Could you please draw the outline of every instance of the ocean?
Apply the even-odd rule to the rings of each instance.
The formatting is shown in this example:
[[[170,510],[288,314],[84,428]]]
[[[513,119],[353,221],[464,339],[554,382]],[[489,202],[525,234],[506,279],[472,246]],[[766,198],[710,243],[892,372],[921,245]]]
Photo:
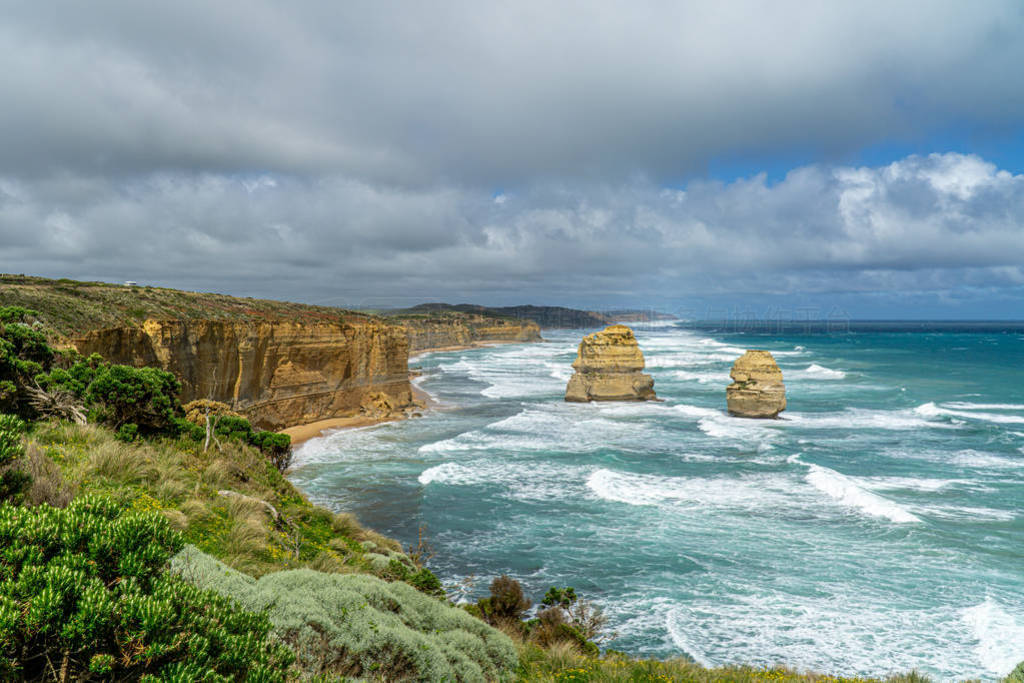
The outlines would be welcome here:
[[[633,654],[662,657],[686,654],[702,664],[783,664],[822,672],[873,675],[916,669],[940,680],[1004,677],[1024,656],[1024,325],[993,323],[854,323],[759,329],[732,324],[634,324],[660,403],[567,404],[562,400],[582,331],[544,331],[548,343],[507,345],[423,355],[409,362],[424,373],[415,381],[437,404],[421,418],[331,434],[298,447],[290,479],[320,505],[355,513],[369,526],[414,546],[422,530],[434,554],[428,564],[445,582],[472,584],[471,595],[485,595],[491,577],[508,572],[537,600],[550,585],[571,586],[603,607],[616,638],[608,646]],[[749,347],[771,350],[784,373],[789,407],[779,420],[749,420],[727,416],[724,397],[731,363]]]

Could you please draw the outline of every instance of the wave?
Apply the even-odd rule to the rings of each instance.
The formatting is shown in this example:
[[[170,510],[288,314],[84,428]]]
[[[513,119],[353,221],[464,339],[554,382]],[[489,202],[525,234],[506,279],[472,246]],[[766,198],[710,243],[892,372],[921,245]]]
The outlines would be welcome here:
[[[980,662],[990,674],[999,677],[1007,676],[1019,661],[1024,660],[1024,627],[997,602],[989,596],[981,603],[963,610],[961,619],[970,628],[976,640],[975,651]]]
[[[846,374],[844,371],[832,369],[816,364],[812,364],[803,370],[798,370],[794,373],[797,378],[807,378],[823,380],[841,380],[846,378]]]
[[[432,483],[457,484],[466,484],[479,483],[481,480],[471,469],[456,463],[447,462],[443,464],[431,467],[420,474],[417,479],[421,485],[426,486]]]
[[[1024,404],[1004,403],[978,403],[953,401],[955,402],[944,402],[942,405],[948,408],[971,410],[1014,410],[1019,411],[1024,410]]]
[[[586,487],[600,499],[636,506],[652,506],[704,510],[709,508],[749,510],[756,509],[778,510],[784,507],[800,506],[809,501],[799,501],[800,492],[790,481],[777,475],[747,475],[735,477],[676,477],[615,471],[603,468],[592,472],[586,479]]]
[[[904,477],[864,477],[859,479],[869,488],[873,490],[910,490],[926,492],[933,492],[956,486],[972,486],[973,482],[969,480]]]
[[[845,506],[856,508],[870,516],[884,518],[896,523],[920,523],[920,519],[906,509],[891,501],[862,488],[852,478],[825,467],[795,459],[793,460],[810,468],[805,478],[809,484]]]
[[[1000,424],[1024,424],[1024,416],[1012,415],[1007,415],[996,413],[980,412],[968,410],[960,410],[946,407],[951,404],[938,405],[934,402],[929,402],[915,407],[914,412],[921,416],[929,418],[946,417],[954,417],[972,420],[985,421]]]
[[[683,381],[695,381],[701,384],[713,384],[711,383],[726,385],[731,381],[728,371],[708,372],[696,372],[685,370],[677,370],[672,372],[672,376]]]
[[[925,666],[936,681],[1002,677],[1013,667],[1004,665],[1012,659],[1021,660],[1020,650],[1024,640],[1010,641],[1011,634],[1001,635],[992,626],[982,626],[988,664],[980,663],[968,644],[974,639],[957,608],[944,606],[924,608],[898,596],[884,604],[836,589],[810,595],[766,587],[753,591],[741,584],[724,586],[714,584],[702,585],[695,596],[667,608],[664,628],[674,645],[704,666],[717,666],[737,661],[770,668],[781,661],[798,670],[841,671],[872,678],[882,672],[909,670]],[[900,603],[894,610],[891,602]],[[991,672],[986,676],[983,667]]]
[[[824,413],[785,413],[779,423],[794,428],[821,429],[870,429],[907,430],[927,428],[956,429],[958,425],[928,420],[926,415],[915,410],[877,410],[850,408],[842,412]]]
[[[529,462],[511,466],[507,462],[487,459],[479,459],[464,463],[447,462],[427,468],[416,479],[423,486],[476,486],[487,485],[501,488],[501,496],[522,501],[547,501],[580,495],[584,492],[581,481],[585,472],[582,468],[557,466],[547,463]]]
[[[1015,468],[1024,467],[1024,459],[1014,459],[972,449],[957,451],[949,461],[953,464],[963,467],[984,470]]]

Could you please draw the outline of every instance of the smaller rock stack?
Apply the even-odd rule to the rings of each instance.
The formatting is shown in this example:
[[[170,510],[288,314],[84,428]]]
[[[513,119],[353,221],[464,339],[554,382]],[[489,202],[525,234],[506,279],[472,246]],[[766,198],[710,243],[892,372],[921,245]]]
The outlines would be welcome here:
[[[645,362],[632,330],[626,326],[617,324],[584,337],[579,346],[578,355],[572,366],[576,372],[570,379],[566,389],[565,400],[571,402],[645,400],[657,400],[653,387],[653,377],[642,372]]]
[[[774,418],[787,407],[782,373],[771,353],[763,350],[749,350],[734,363],[730,375],[734,382],[726,390],[728,412],[735,416],[751,418]]]

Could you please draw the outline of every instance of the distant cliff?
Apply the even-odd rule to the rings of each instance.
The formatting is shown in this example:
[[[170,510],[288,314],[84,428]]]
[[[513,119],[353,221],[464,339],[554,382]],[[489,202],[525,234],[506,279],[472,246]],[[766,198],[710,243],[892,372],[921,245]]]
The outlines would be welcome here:
[[[414,353],[447,348],[472,346],[477,343],[520,342],[534,342],[542,340],[539,326],[533,321],[471,313],[456,312],[391,315],[388,320],[402,325],[407,331],[410,352]]]
[[[502,307],[488,307],[470,304],[425,303],[406,309],[381,312],[386,316],[399,316],[461,312],[486,316],[519,320],[529,320],[535,322],[543,329],[582,329],[603,328],[617,321],[638,322],[648,322],[658,320],[674,320],[676,316],[651,310],[627,309],[604,311],[593,311],[554,306],[543,306],[525,305]]]
[[[525,305],[506,307],[487,307],[470,304],[460,304],[428,303],[397,311],[386,311],[382,313],[388,317],[397,316],[452,313],[465,313],[497,318],[506,318],[512,320],[535,322],[541,328],[556,328],[579,329],[603,327],[611,323],[611,318],[597,312],[580,310],[562,307]]]

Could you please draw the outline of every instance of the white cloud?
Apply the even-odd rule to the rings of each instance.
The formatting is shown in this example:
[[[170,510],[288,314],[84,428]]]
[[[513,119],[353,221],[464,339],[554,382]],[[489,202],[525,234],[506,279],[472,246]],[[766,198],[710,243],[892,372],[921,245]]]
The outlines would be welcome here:
[[[858,292],[891,289],[938,291],[958,287],[1019,287],[1024,253],[1024,176],[1010,174],[973,155],[939,154],[906,158],[882,167],[801,166],[773,185],[763,175],[727,184],[701,181],[670,192],[644,181],[615,185],[583,183],[523,187],[514,203],[502,204],[473,188],[383,188],[336,176],[313,182],[279,175],[271,185],[258,178],[161,174],[124,183],[99,183],[66,176],[0,196],[0,240],[5,244],[3,269],[118,279],[125,260],[134,262],[133,272],[187,286],[195,279],[209,278],[239,290],[272,282],[278,289],[263,293],[301,299],[354,296],[474,299],[484,292],[519,292],[524,300],[566,300],[628,292],[643,300],[671,290],[696,297],[742,294],[793,296],[817,292]]]

